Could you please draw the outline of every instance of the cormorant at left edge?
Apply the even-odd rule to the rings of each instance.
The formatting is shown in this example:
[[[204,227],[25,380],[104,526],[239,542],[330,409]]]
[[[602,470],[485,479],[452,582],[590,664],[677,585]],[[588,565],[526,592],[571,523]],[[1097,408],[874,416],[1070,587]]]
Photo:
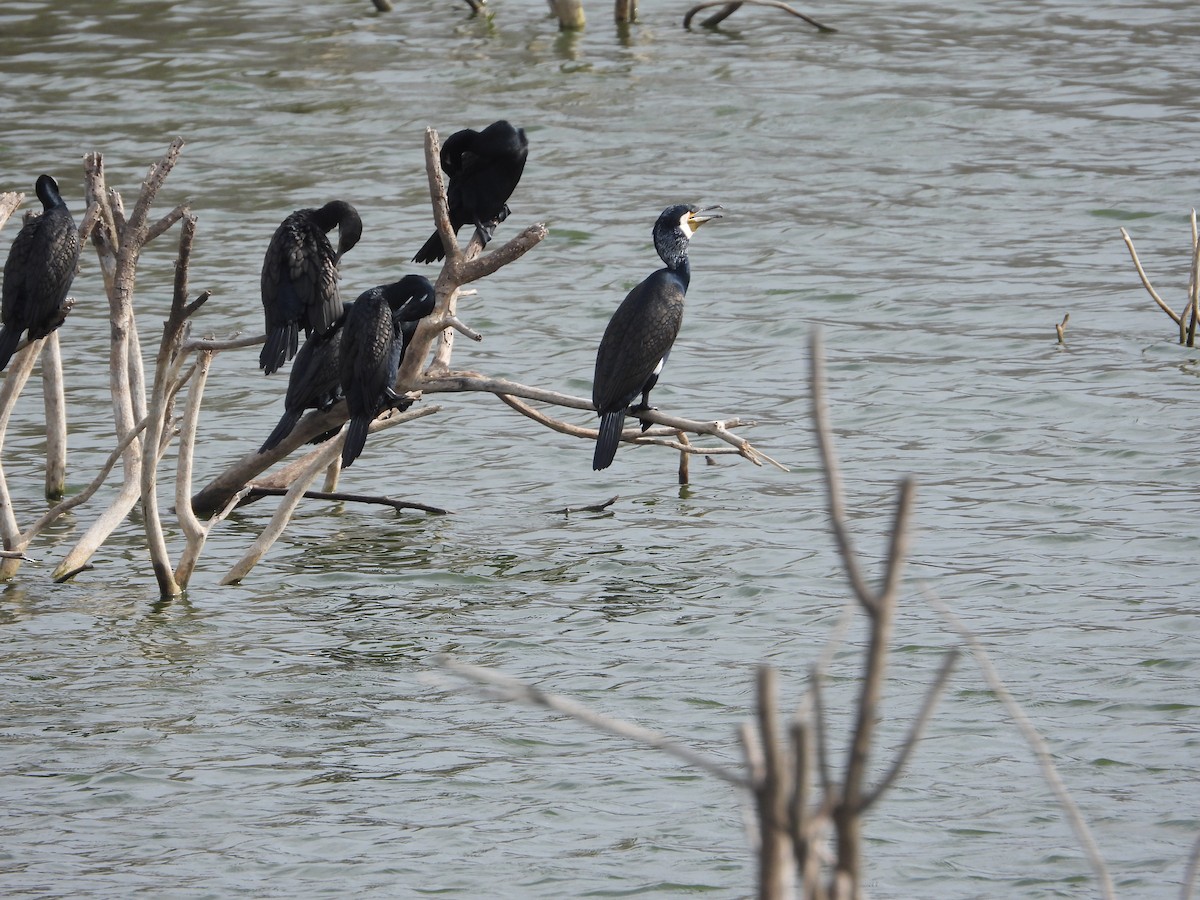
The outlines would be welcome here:
[[[6,367],[26,330],[30,341],[46,337],[62,325],[69,310],[63,307],[76,272],[80,251],[78,235],[73,218],[61,196],[57,182],[47,173],[36,180],[35,191],[43,206],[43,213],[24,225],[14,240],[4,266],[4,276],[0,308],[0,371]]]

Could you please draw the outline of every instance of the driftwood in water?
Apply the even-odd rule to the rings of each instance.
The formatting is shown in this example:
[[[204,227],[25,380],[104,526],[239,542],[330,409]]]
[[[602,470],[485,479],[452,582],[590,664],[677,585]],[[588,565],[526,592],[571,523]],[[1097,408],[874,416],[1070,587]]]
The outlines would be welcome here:
[[[693,18],[701,11],[718,6],[718,11],[701,22],[702,26],[710,28],[715,27],[747,3],[781,10],[795,17],[799,18],[819,31],[825,33],[836,33],[838,29],[823,24],[780,0],[737,0],[733,2],[726,0],[706,0],[695,5],[686,13],[683,23],[685,29],[690,29]]]

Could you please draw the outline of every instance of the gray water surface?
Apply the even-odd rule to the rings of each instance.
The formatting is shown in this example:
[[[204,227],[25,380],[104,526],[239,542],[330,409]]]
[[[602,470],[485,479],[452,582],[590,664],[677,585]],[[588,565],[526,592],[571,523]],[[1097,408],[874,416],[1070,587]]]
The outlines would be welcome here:
[[[262,331],[257,276],[269,234],[287,212],[341,195],[360,208],[367,232],[342,265],[348,296],[416,268],[406,261],[431,230],[421,141],[427,124],[447,133],[505,117],[528,130],[531,157],[500,239],[545,220],[551,237],[459,307],[484,343],[457,342],[455,364],[586,397],[598,338],[623,293],[658,265],[648,238],[655,215],[671,202],[722,203],[727,216],[696,235],[686,323],[654,399],[662,409],[695,418],[743,416],[759,424],[743,432],[790,473],[723,457],[678,488],[672,452],[623,446],[611,470],[590,472],[591,447],[517,417],[491,397],[436,396],[443,413],[373,437],[341,485],[451,508],[445,518],[311,502],[241,587],[217,585],[270,517],[262,502],[215,529],[187,599],[160,605],[136,524],[124,528],[74,583],[53,586],[48,573],[96,512],[89,507],[45,536],[1,599],[0,887],[7,896],[746,897],[755,880],[740,796],[666,757],[537,711],[481,698],[429,664],[448,651],[673,735],[737,767],[736,727],[749,713],[755,663],[778,666],[788,705],[797,701],[846,599],[808,424],[806,339],[819,326],[826,349],[831,407],[859,548],[876,574],[900,477],[917,477],[916,541],[899,613],[878,758],[890,759],[954,635],[924,598],[941,596],[975,632],[1048,744],[1125,897],[1176,896],[1200,822],[1195,383],[1200,361],[1140,287],[1117,229],[1127,226],[1159,291],[1181,308],[1190,264],[1188,213],[1198,194],[1200,16],[1193,3],[856,2],[806,11],[842,30],[819,36],[778,11],[745,7],[715,32],[679,28],[686,5],[643,4],[643,23],[619,33],[598,2],[584,34],[558,35],[540,0],[493,0],[491,19],[470,18],[465,3],[411,4],[382,16],[366,2],[6,2],[0,11],[0,189],[28,192],[41,171],[54,172],[77,216],[82,210],[82,153],[97,149],[126,201],[175,135],[188,142],[158,206],[188,201],[200,219],[190,285],[215,292],[196,326],[218,335]],[[970,660],[964,660],[904,778],[867,820],[869,894],[890,898],[1096,896],[1090,868],[1024,743]],[[72,423],[71,488],[85,486],[110,449],[106,305],[95,257],[86,253],[64,339]],[[254,349],[219,355],[208,387],[198,484],[261,441],[281,412],[285,380],[260,376]],[[31,385],[6,436],[4,468],[23,525],[42,510],[37,385]],[[139,322],[146,347],[156,344],[171,285],[172,235],[149,248],[139,271]],[[831,732],[845,735],[863,632],[857,626],[830,671]],[[554,511],[621,496],[605,513],[559,516]],[[1053,328],[1070,312],[1065,348]]]

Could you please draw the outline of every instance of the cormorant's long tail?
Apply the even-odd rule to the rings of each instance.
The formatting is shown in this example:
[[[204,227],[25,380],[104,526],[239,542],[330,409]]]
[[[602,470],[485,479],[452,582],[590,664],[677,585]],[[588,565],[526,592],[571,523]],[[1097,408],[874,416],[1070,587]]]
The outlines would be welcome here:
[[[593,459],[593,470],[604,470],[613,462],[623,429],[625,417],[625,410],[615,411],[602,414],[599,432]]]
[[[13,328],[8,326],[4,326],[0,328],[0,371],[6,368],[20,341],[22,329]]]
[[[430,263],[442,260],[445,256],[444,247],[439,233],[435,231],[431,237],[424,244],[413,258],[413,262],[424,263]]]
[[[372,418],[366,417],[355,417],[350,420],[347,430],[342,452],[342,468],[348,468],[361,453],[364,448]]]
[[[301,417],[303,410],[286,410],[276,427],[263,444],[259,451],[260,454],[265,453],[275,447],[289,435]]]
[[[272,329],[267,335],[265,343],[260,355],[260,367],[266,375],[270,375],[277,371],[285,361],[294,357],[298,348],[298,325],[294,323],[288,323]]]

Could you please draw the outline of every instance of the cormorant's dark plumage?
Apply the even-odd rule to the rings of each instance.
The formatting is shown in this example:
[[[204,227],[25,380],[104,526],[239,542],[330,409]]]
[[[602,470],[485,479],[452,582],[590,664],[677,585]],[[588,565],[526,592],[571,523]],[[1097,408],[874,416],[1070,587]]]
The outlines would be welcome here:
[[[434,286],[423,276],[409,275],[395,283],[370,289],[358,297],[346,318],[341,343],[341,384],[350,418],[342,453],[342,467],[349,467],[362,452],[371,423],[380,411],[399,400],[393,388],[404,354],[420,320],[434,310],[436,302]]]
[[[6,367],[26,330],[30,341],[46,337],[62,324],[68,311],[63,305],[75,275],[80,250],[77,231],[71,214],[61,196],[56,180],[44,173],[37,179],[35,190],[43,205],[43,213],[24,225],[14,240],[5,263],[0,316],[4,326],[0,330],[0,371]]]
[[[664,210],[653,227],[654,245],[666,267],[652,274],[632,289],[611,318],[598,349],[593,386],[593,404],[602,418],[592,464],[595,471],[607,468],[613,461],[630,405],[640,392],[642,401],[632,412],[650,409],[648,400],[680,328],[686,292],[690,281],[690,266],[686,250],[692,233],[704,223],[720,216],[711,210],[700,210],[697,206],[677,205]]]
[[[307,336],[326,333],[342,314],[342,303],[337,289],[339,259],[359,241],[362,231],[362,222],[355,208],[347,202],[338,200],[321,207],[297,210],[284,219],[273,235],[265,255],[261,279],[261,292],[265,316],[266,342],[260,354],[260,368],[267,374],[272,374],[297,353],[299,331],[302,327]],[[326,235],[336,226],[339,230],[338,249],[335,253]]]
[[[441,148],[440,160],[443,171],[449,176],[447,199],[451,224],[456,235],[463,225],[472,224],[478,229],[485,245],[491,239],[496,225],[506,219],[509,213],[507,202],[521,178],[528,151],[528,143],[523,129],[516,128],[503,119],[486,127],[482,132],[466,129],[452,134]],[[443,259],[445,251],[440,236],[435,232],[412,259],[416,262],[427,263]]]
[[[289,435],[307,409],[328,410],[342,397],[340,355],[343,326],[353,307],[352,303],[345,303],[342,316],[323,334],[312,334],[300,348],[292,364],[285,401],[285,411],[278,424],[258,452],[264,453],[274,448]],[[336,435],[338,428],[313,440],[317,442]]]

